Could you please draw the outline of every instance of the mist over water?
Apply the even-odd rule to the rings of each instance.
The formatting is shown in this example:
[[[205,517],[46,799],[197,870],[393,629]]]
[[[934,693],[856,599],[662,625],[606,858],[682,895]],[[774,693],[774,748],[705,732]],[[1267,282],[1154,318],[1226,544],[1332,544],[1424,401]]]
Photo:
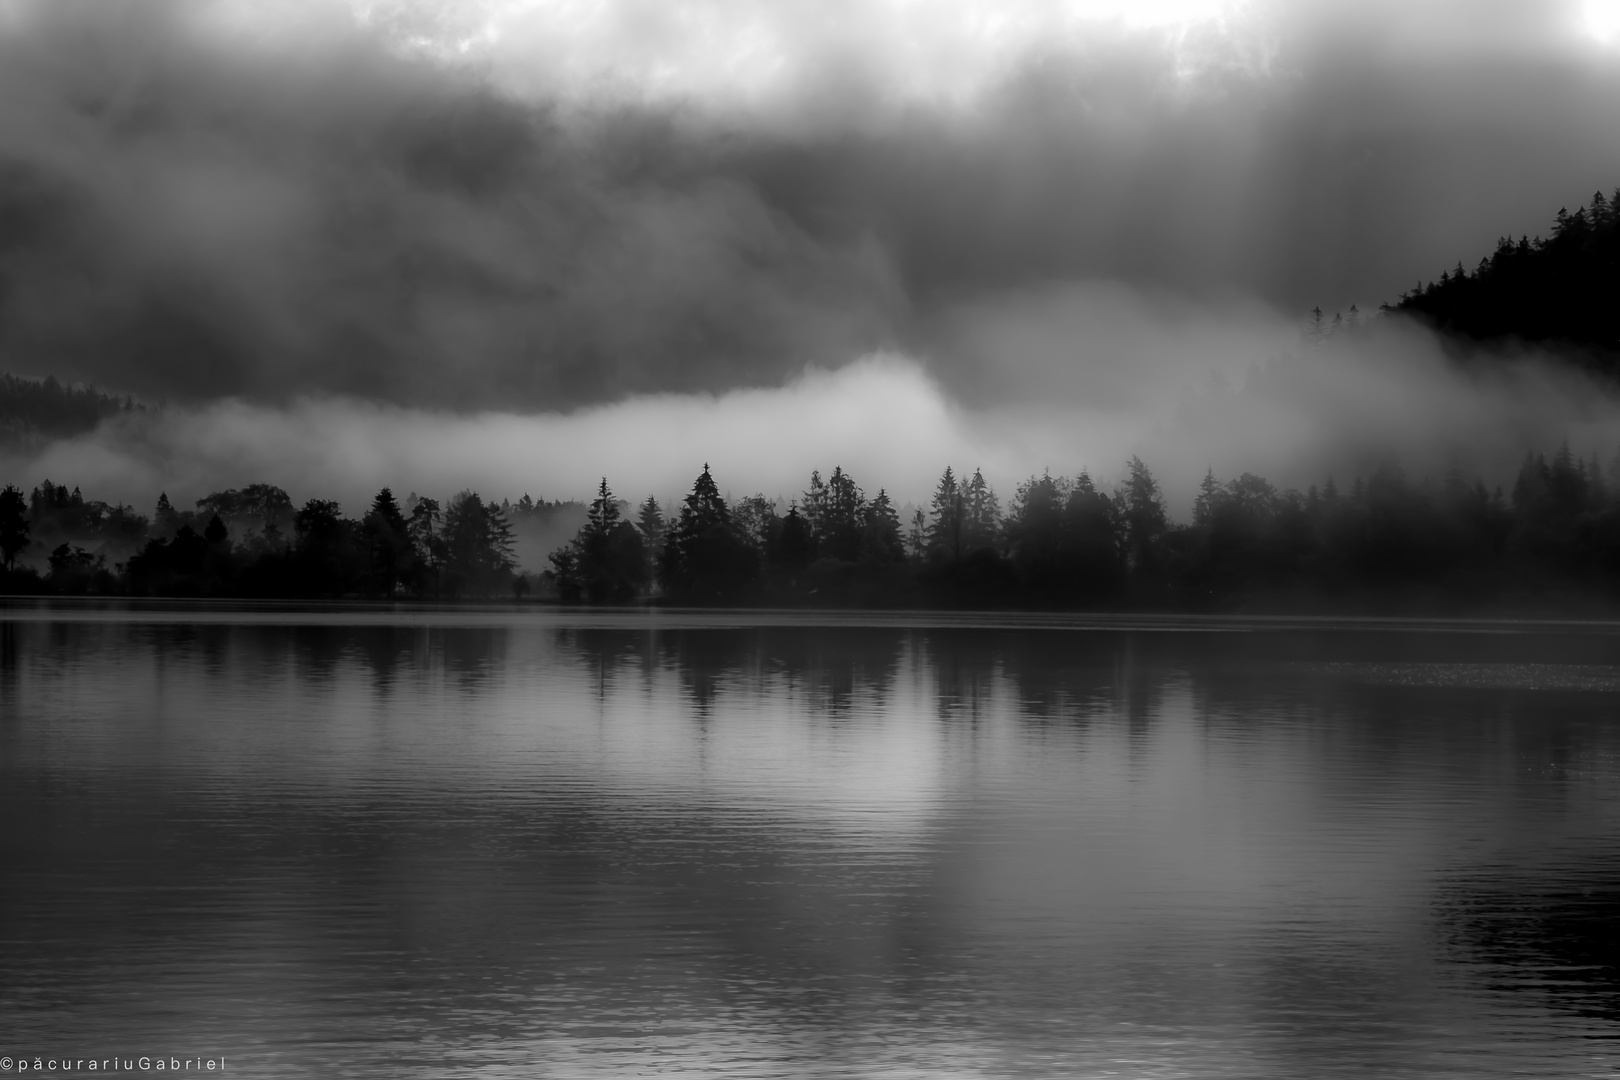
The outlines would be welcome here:
[[[331,497],[358,509],[382,486],[431,494],[473,489],[498,498],[588,499],[603,475],[627,499],[653,494],[666,506],[678,501],[705,462],[730,494],[798,497],[813,471],[842,467],[871,493],[885,487],[896,500],[924,503],[944,467],[980,469],[1005,496],[1031,475],[1089,472],[1104,485],[1118,479],[1130,454],[1146,460],[1165,489],[1172,515],[1183,519],[1206,468],[1223,479],[1253,471],[1283,488],[1352,480],[1389,464],[1436,480],[1453,467],[1492,486],[1509,485],[1525,452],[1550,453],[1565,441],[1583,458],[1597,455],[1605,467],[1620,448],[1620,400],[1611,388],[1567,366],[1491,356],[1462,367],[1427,333],[1398,323],[1371,327],[1363,337],[1311,345],[1281,319],[1223,320],[1206,310],[1179,323],[1113,286],[1070,289],[1054,314],[1051,300],[1036,318],[1022,302],[983,318],[970,347],[999,357],[1004,380],[990,380],[970,407],[921,361],[898,353],[869,356],[837,370],[810,370],[780,387],[713,394],[644,396],[560,414],[436,412],[346,398],[305,399],[283,407],[233,400],[120,418],[85,436],[52,444],[36,457],[0,461],[9,475],[72,482],[92,497],[149,506],[161,490],[183,502],[249,482],[275,482],[296,498]],[[1082,317],[1112,303],[1106,332],[1081,337],[1068,317]],[[1139,304],[1139,312],[1120,318],[1121,300]]]
[[[1615,728],[1620,552],[1620,403],[1613,321],[1590,317],[1611,289],[1620,165],[1620,11],[1611,0],[597,0],[0,0],[0,371],[104,390],[5,380],[0,449],[0,611],[0,1072],[35,1054],[225,1056],[238,1075],[490,1076],[1467,1078],[1609,1075],[1620,1062],[1620,729]],[[1436,326],[1582,342],[1593,349],[1464,344],[1380,306],[1417,286]],[[1356,617],[1221,618],[1164,612],[1325,610]],[[1594,622],[1427,620],[1457,610]],[[804,503],[783,517],[740,499],[756,493]],[[1013,615],[1000,607],[1158,614]]]

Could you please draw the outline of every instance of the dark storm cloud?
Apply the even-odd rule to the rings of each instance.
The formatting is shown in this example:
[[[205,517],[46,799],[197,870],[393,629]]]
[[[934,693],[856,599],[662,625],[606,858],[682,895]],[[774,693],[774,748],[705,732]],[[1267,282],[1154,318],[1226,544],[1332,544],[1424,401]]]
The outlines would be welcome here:
[[[10,367],[57,371],[143,392],[190,397],[238,394],[271,398],[310,389],[437,403],[508,402],[545,407],[610,397],[630,388],[696,388],[750,381],[759,356],[778,370],[872,335],[893,293],[873,252],[807,237],[739,180],[713,170],[685,168],[678,140],[657,117],[614,117],[571,131],[539,107],[505,101],[457,74],[392,58],[359,36],[321,41],[305,51],[256,49],[211,39],[191,25],[189,7],[52,7],[0,42],[0,213],[5,289],[0,336]]]
[[[24,5],[0,40],[0,368],[77,377],[170,399],[236,395],[270,402],[322,391],[431,407],[557,409],[639,393],[776,385],[808,363],[836,366],[877,347],[912,351],[957,393],[979,401],[1063,390],[1065,369],[1163,365],[1151,341],[1116,335],[1087,343],[1085,307],[1053,302],[1087,280],[1117,281],[1154,304],[1268,305],[1288,317],[1313,305],[1368,307],[1461,258],[1472,262],[1500,232],[1537,231],[1552,210],[1620,177],[1620,122],[1612,60],[1530,35],[1459,44],[1373,31],[1321,13],[1272,27],[1281,36],[1265,64],[1206,62],[1187,75],[1183,41],[1145,30],[1031,61],[966,104],[930,105],[809,92],[762,115],[643,97],[634,105],[514,95],[453,65],[405,58],[375,32],[329,17],[300,33],[249,35],[210,23],[206,3]],[[1540,26],[1530,5],[1500,5],[1489,26]]]

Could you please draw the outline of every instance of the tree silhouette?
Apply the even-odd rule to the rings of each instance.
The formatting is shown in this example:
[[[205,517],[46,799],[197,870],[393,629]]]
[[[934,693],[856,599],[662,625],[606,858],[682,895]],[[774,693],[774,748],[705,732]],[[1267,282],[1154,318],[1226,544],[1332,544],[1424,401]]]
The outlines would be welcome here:
[[[372,591],[393,597],[401,581],[410,577],[414,555],[410,527],[390,488],[384,487],[378,492],[362,522],[368,569]]]
[[[861,541],[860,558],[862,562],[880,564],[903,562],[906,557],[906,546],[901,530],[901,522],[892,501],[883,488],[864,510],[864,528]]]
[[[963,547],[964,499],[951,468],[947,466],[931,499],[932,518],[928,532],[928,541],[931,549],[940,551],[953,560],[960,559]]]
[[[355,541],[353,524],[342,517],[340,504],[331,500],[312,498],[294,515],[295,544],[294,549],[296,574],[311,595],[342,595],[364,561]]]
[[[809,488],[803,495],[801,514],[814,536],[819,537],[825,534],[824,518],[826,513],[827,489],[818,470],[813,470]]]
[[[667,595],[679,601],[694,603],[727,603],[740,601],[754,589],[758,570],[758,553],[754,546],[738,534],[706,464],[686,498],[666,540],[659,578]]]
[[[1093,601],[1112,600],[1122,588],[1126,573],[1124,531],[1121,508],[1105,494],[1098,491],[1088,473],[1083,470],[1073,483],[1064,507],[1063,526],[1065,548],[1073,566],[1078,597]]]
[[[426,591],[427,578],[431,578],[435,596],[439,593],[442,586],[442,573],[446,555],[446,548],[441,526],[443,517],[438,500],[420,496],[412,506],[407,528],[411,540],[414,563],[424,575],[418,583],[418,591]]]
[[[788,575],[790,582],[807,568],[816,556],[815,538],[809,524],[794,502],[783,517],[774,542],[768,549],[768,558],[771,565]]]
[[[1193,515],[1195,525],[1208,525],[1212,521],[1216,506],[1221,496],[1221,488],[1213,473],[1212,468],[1207,468],[1205,476],[1199,485],[1199,493],[1195,499]]]
[[[733,501],[731,505],[731,514],[738,534],[762,552],[767,551],[774,541],[776,532],[780,528],[781,518],[776,512],[775,501],[759,493]]]
[[[549,556],[556,574],[560,594],[567,600],[588,600],[593,603],[621,602],[635,599],[647,586],[647,554],[641,531],[622,517],[619,505],[603,477],[597,495],[588,508],[587,521],[570,544]]]
[[[976,468],[973,477],[967,484],[963,495],[961,515],[963,546],[970,550],[977,550],[994,545],[1000,530],[1000,509],[998,500],[982,475],[982,471]]]
[[[159,529],[166,532],[174,532],[181,524],[178,514],[165,493],[161,492],[154,511],[154,520]]]
[[[451,500],[444,513],[443,528],[445,584],[451,592],[478,595],[501,594],[507,592],[515,565],[511,525],[497,504],[486,504],[477,493],[464,490]]]
[[[813,523],[818,555],[848,562],[855,562],[860,556],[866,524],[866,504],[863,493],[853,479],[837,465],[820,492],[821,512]],[[816,491],[817,474],[812,475],[812,492]]]
[[[1063,516],[1070,486],[1047,472],[1018,486],[1011,502],[1005,532],[1014,562],[1028,576],[1046,577],[1054,574],[1063,554]]]
[[[1613,299],[1620,294],[1620,233],[1612,199],[1597,191],[1588,207],[1557,211],[1549,238],[1499,238],[1494,252],[1482,259],[1473,274],[1463,271],[1461,263],[1432,286],[1423,286],[1402,296],[1393,310],[1416,316],[1448,333],[1478,340],[1514,339],[1575,345],[1587,361],[1609,372],[1620,370],[1620,307]]]
[[[0,493],[0,553],[8,572],[14,570],[16,558],[30,543],[30,523],[25,514],[26,506],[22,492],[8,483]]]
[[[1111,500],[1097,491],[1086,473],[1071,481],[1046,474],[1021,483],[1014,496],[1004,530],[1013,566],[1031,601],[1038,604],[1100,603],[1114,601],[1123,579],[1121,526]]]
[[[842,467],[812,481],[828,550],[823,549],[798,503],[777,516],[774,501],[756,494],[728,506],[706,465],[666,530],[656,501],[648,499],[633,524],[603,479],[574,541],[554,557],[561,593],[599,601],[632,599],[646,589],[649,536],[667,532],[657,564],[669,600],[686,603],[1117,607],[1451,612],[1506,603],[1519,611],[1620,609],[1620,453],[1610,469],[1599,455],[1567,445],[1526,456],[1507,492],[1467,476],[1456,463],[1437,479],[1411,479],[1392,462],[1351,480],[1343,494],[1333,477],[1301,494],[1248,472],[1223,483],[1207,469],[1184,524],[1172,523],[1154,474],[1136,457],[1113,493],[1100,492],[1085,471],[1072,479],[1043,474],[1018,485],[1003,521],[981,472],[964,484],[947,468],[934,494],[932,520],[920,510],[912,519],[909,559],[899,516],[886,489],[869,500]],[[86,498],[78,488],[45,479],[26,497],[13,485],[0,490],[0,584],[14,591],[182,596],[349,596],[386,591],[402,580],[424,589],[438,567],[449,594],[495,595],[513,581],[511,526],[502,504],[462,491],[442,515],[436,502],[411,495],[409,517],[385,488],[361,521],[345,520],[337,503],[312,498],[290,517],[291,546],[235,531],[280,501],[272,488],[250,503],[248,488],[215,492],[184,513],[159,500],[174,532],[147,537],[145,520],[128,509]],[[1613,218],[1612,203],[1604,199],[1579,227],[1567,213],[1566,235]],[[32,544],[49,553],[45,576],[17,563]],[[511,508],[531,516],[557,507],[530,499]],[[402,537],[402,562],[389,567],[388,541]],[[852,550],[846,543],[852,513],[858,536]],[[986,535],[992,540],[976,548],[964,537]]]
[[[1128,475],[1123,492],[1123,512],[1128,559],[1132,570],[1148,571],[1157,566],[1157,542],[1167,527],[1167,517],[1158,485],[1148,468],[1139,457],[1133,455],[1128,462]]]
[[[291,501],[286,492],[275,485],[256,483],[239,490],[231,489],[209,494],[196,502],[198,514],[218,515],[229,527],[241,529],[251,526],[263,533],[270,530],[282,532],[291,525],[294,513]],[[160,508],[160,517],[165,512]]]
[[[927,535],[928,523],[926,512],[919,507],[913,510],[907,541],[908,554],[913,561],[920,562],[925,558],[928,545]]]
[[[105,560],[103,556],[87,552],[84,548],[63,543],[54,549],[48,557],[48,583],[55,592],[66,594],[80,594],[89,591],[94,577],[105,573]]]
[[[640,532],[647,559],[645,571],[647,580],[652,581],[656,576],[667,530],[667,526],[660,506],[655,498],[649,495],[638,510],[637,526]]]
[[[91,387],[64,385],[53,376],[38,380],[0,373],[0,445],[24,447],[51,439],[69,437],[92,431],[102,420],[130,412],[145,411],[134,399],[109,394]]]

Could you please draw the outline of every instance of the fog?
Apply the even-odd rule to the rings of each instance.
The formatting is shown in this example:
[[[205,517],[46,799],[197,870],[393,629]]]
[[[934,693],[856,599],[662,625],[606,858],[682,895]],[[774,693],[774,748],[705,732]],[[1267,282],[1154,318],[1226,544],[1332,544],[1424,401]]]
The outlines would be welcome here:
[[[0,368],[93,383],[167,403],[157,421],[107,429],[6,468],[21,482],[44,475],[132,501],[265,480],[354,502],[379,486],[582,497],[604,473],[622,493],[678,494],[706,460],[733,493],[801,491],[809,469],[845,465],[866,487],[920,500],[943,465],[982,466],[1004,493],[1033,470],[1114,472],[1140,453],[1181,501],[1206,466],[1302,484],[1400,450],[1420,472],[1457,459],[1498,472],[1528,447],[1611,445],[1609,397],[1565,373],[1453,369],[1419,330],[1387,327],[1355,349],[1296,349],[1306,310],[1369,310],[1461,259],[1471,264],[1503,233],[1532,233],[1620,176],[1620,65],[1605,6],[1590,4],[1081,4],[782,3],[364,3],[157,0],[139,5],[11,0],[0,19]]]
[[[329,395],[273,405],[232,399],[124,416],[87,436],[53,444],[36,458],[0,460],[4,475],[75,483],[89,496],[150,508],[160,490],[182,506],[212,491],[264,480],[285,487],[295,498],[334,497],[357,513],[381,486],[442,497],[468,487],[495,498],[589,499],[603,476],[621,498],[676,504],[706,463],[726,494],[798,498],[814,469],[845,468],[870,495],[883,487],[900,503],[924,504],[946,464],[960,472],[980,468],[1006,501],[1020,482],[1045,470],[1070,477],[1085,469],[1105,487],[1121,481],[1128,456],[1140,455],[1160,479],[1172,518],[1184,520],[1206,468],[1225,480],[1248,470],[1299,490],[1332,477],[1343,487],[1385,464],[1437,480],[1450,468],[1508,489],[1525,452],[1553,452],[1561,443],[1608,466],[1620,448],[1620,396],[1568,367],[1525,356],[1477,356],[1466,369],[1431,334],[1400,320],[1378,319],[1322,341],[1312,341],[1294,324],[1254,308],[1238,319],[1102,284],[1072,286],[1055,296],[1022,296],[984,311],[956,336],[1004,357],[1010,380],[1040,392],[1011,394],[989,385],[969,408],[915,357],[893,352],[868,355],[839,369],[806,369],[778,388],[640,396],[559,414],[430,410]],[[1076,346],[1065,318],[1080,309],[1108,329]]]

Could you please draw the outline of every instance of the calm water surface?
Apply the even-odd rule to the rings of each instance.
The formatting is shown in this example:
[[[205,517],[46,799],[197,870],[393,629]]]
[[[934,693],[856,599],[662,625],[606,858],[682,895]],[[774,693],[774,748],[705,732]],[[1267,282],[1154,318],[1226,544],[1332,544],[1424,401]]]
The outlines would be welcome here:
[[[0,624],[0,1053],[66,1057],[225,1054],[231,1076],[1404,1077],[1611,1076],[1620,1060],[1620,627],[1522,626],[913,618],[40,607],[12,604]]]

